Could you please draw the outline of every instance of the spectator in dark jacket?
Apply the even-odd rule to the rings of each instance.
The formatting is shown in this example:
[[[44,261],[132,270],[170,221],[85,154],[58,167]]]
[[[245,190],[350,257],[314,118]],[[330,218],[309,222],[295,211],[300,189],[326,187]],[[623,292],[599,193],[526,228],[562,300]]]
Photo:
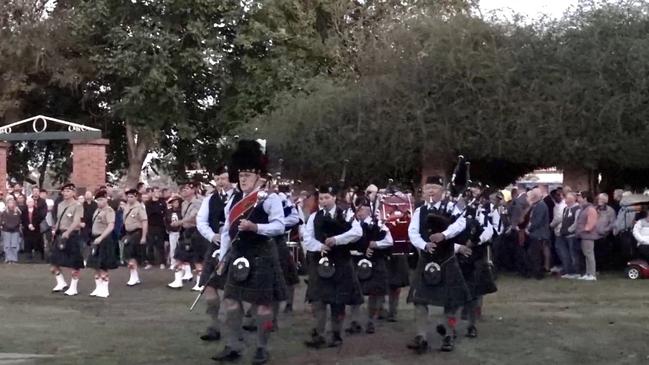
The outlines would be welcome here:
[[[16,206],[15,199],[11,198],[6,201],[6,210],[0,214],[0,229],[2,233],[2,239],[4,247],[5,257],[5,263],[18,263],[18,254],[20,247],[19,237],[20,239],[21,211]]]
[[[43,234],[40,229],[41,224],[45,217],[42,211],[37,208],[36,205],[35,199],[29,198],[26,201],[26,207],[21,214],[22,230],[25,243],[25,251],[29,260],[33,260],[33,251],[40,255],[41,260],[44,260],[44,251]]]
[[[536,188],[527,193],[528,201],[530,208],[530,221],[526,231],[528,238],[526,249],[526,257],[528,273],[538,279],[542,279],[544,275],[543,267],[548,272],[550,268],[549,264],[550,251],[549,242],[551,234],[550,229],[550,218],[547,205],[542,200],[541,190]]]

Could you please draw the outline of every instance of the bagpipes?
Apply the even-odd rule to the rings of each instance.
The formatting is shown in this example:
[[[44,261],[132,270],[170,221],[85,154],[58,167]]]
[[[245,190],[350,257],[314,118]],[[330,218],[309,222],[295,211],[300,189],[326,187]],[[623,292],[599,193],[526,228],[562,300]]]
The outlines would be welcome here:
[[[229,232],[231,237],[231,246],[235,244],[240,238],[240,233],[238,227],[242,220],[247,220],[258,206],[264,202],[268,195],[264,189],[269,180],[267,180],[262,187],[245,197],[234,206],[232,208],[228,217],[228,221],[230,222]],[[195,299],[189,309],[190,313],[192,311],[204,293],[208,282],[212,280],[218,273],[218,267],[215,267],[204,284],[202,289]],[[244,269],[246,262],[237,260],[232,264]],[[223,260],[223,265],[229,265],[229,251],[226,255],[227,260]],[[216,254],[220,251],[215,250],[212,258],[216,258]],[[249,262],[247,267],[249,268]]]

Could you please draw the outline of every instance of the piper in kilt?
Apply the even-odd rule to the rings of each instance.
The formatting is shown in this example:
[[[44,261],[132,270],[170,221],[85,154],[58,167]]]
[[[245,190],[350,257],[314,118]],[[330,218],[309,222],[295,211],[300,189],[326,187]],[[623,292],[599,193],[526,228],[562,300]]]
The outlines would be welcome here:
[[[281,200],[284,212],[285,233],[276,237],[275,240],[277,247],[279,259],[287,289],[287,298],[286,302],[285,313],[292,312],[295,287],[300,282],[295,261],[287,244],[290,232],[297,227],[302,224],[298,211],[290,198],[290,184],[285,182],[281,182],[278,187],[279,192],[278,194]],[[274,303],[273,308],[275,326],[277,326],[277,320],[279,309],[279,303]]]
[[[464,246],[455,244],[453,239],[465,230],[466,221],[461,211],[451,201],[443,200],[444,192],[442,177],[433,176],[427,178],[422,190],[425,203],[414,211],[408,230],[410,241],[419,251],[419,260],[413,276],[412,284],[407,301],[414,304],[418,327],[418,334],[407,347],[418,353],[428,352],[428,305],[445,307],[446,324],[436,326],[437,331],[442,337],[442,351],[453,351],[457,319],[455,315],[458,309],[470,300],[470,294],[455,255],[455,249],[465,255],[469,250]]]
[[[186,278],[185,274],[188,268],[190,272],[189,279],[194,278],[191,274],[191,264],[194,264],[197,272],[197,276],[195,285],[191,290],[198,291],[203,290],[199,283],[203,268],[204,257],[207,250],[209,242],[201,235],[197,229],[197,215],[202,203],[201,199],[196,196],[196,183],[192,182],[187,182],[181,185],[180,195],[184,198],[181,207],[181,216],[178,221],[170,223],[172,227],[181,227],[180,238],[174,253],[174,258],[176,261],[176,265],[174,269],[174,281],[168,284],[168,287],[174,289],[181,289]]]
[[[81,250],[80,233],[81,220],[83,216],[83,208],[81,204],[75,200],[75,196],[76,188],[74,184],[69,183],[62,186],[61,193],[64,200],[57,205],[57,219],[54,230],[54,237],[52,241],[51,254],[50,260],[51,266],[51,271],[55,276],[57,285],[51,290],[54,292],[60,292],[66,289],[65,294],[69,296],[73,296],[78,294],[77,286],[79,281],[80,271],[84,266],[83,258]],[[61,267],[72,268],[70,285],[69,288],[61,272]]]
[[[220,236],[221,228],[225,222],[225,214],[224,209],[233,192],[229,180],[227,168],[215,176],[216,187],[216,191],[204,199],[199,210],[196,218],[197,228],[201,235],[210,243],[204,259],[204,269],[199,281],[199,286],[204,287],[204,291],[207,307],[206,312],[210,318],[210,323],[205,334],[200,337],[202,341],[218,341],[221,337],[219,316],[221,300],[218,290],[224,290],[225,282],[225,276],[216,274],[216,269],[218,265],[218,249],[220,245]]]
[[[368,297],[366,333],[371,334],[375,333],[375,321],[378,317],[381,310],[381,302],[389,290],[389,284],[387,262],[393,242],[389,229],[378,220],[372,213],[372,204],[367,197],[358,197],[355,202],[356,211],[355,218],[360,224],[363,231],[363,237],[353,244],[353,252],[356,274],[361,286],[362,294]],[[353,320],[346,332],[350,334],[359,333],[362,329],[357,320],[361,305],[356,305],[351,307]]]
[[[336,206],[336,199],[337,189],[333,186],[327,186],[319,189],[318,201],[321,209],[311,214],[307,222],[304,237],[304,244],[307,250],[308,270],[308,285],[306,297],[307,301],[311,303],[316,317],[316,325],[311,334],[311,338],[305,342],[306,346],[313,348],[321,348],[327,345],[324,337],[326,322],[326,308],[330,305],[332,337],[327,346],[336,348],[342,344],[341,329],[345,314],[345,305],[361,305],[363,301],[360,285],[356,277],[351,257],[349,244],[360,239],[363,233],[360,223],[355,219],[350,225],[345,219],[343,210]]]
[[[265,158],[257,141],[241,140],[233,154],[229,169],[231,181],[239,183],[240,191],[235,193],[225,208],[226,221],[222,229],[218,273],[222,275],[227,266],[227,275],[223,302],[226,312],[226,344],[223,350],[212,358],[218,361],[235,361],[240,357],[243,347],[241,340],[241,328],[244,312],[243,304],[247,303],[256,307],[257,332],[257,347],[252,364],[265,364],[269,359],[267,346],[270,333],[273,328],[272,303],[286,300],[286,289],[277,254],[277,248],[271,238],[284,233],[284,216],[280,198],[274,193],[269,194],[259,189],[261,182],[261,174],[265,172]]]
[[[144,205],[138,200],[139,194],[136,189],[130,189],[125,192],[127,200],[124,217],[124,222],[125,234],[122,238],[125,259],[127,260],[130,276],[126,286],[133,286],[141,284],[139,277],[138,266],[143,265],[146,259],[146,239],[148,231],[148,218]]]
[[[490,254],[491,239],[497,234],[497,230],[491,223],[491,209],[489,200],[484,198],[480,183],[473,183],[471,190],[476,198],[473,203],[468,206],[465,212],[465,216],[467,223],[467,240],[465,244],[471,251],[470,256],[459,255],[458,260],[464,277],[473,299],[463,307],[462,318],[469,320],[466,337],[473,338],[477,337],[476,321],[480,313],[483,296],[497,291],[494,279]]]
[[[115,223],[115,211],[108,204],[107,194],[106,190],[100,190],[95,195],[95,200],[97,204],[97,209],[93,215],[91,229],[91,253],[88,258],[87,263],[88,267],[95,269],[95,279],[96,289],[89,295],[106,299],[109,295],[109,276],[108,271],[113,270],[118,268],[118,258],[116,254],[115,243],[112,237],[112,233]]]

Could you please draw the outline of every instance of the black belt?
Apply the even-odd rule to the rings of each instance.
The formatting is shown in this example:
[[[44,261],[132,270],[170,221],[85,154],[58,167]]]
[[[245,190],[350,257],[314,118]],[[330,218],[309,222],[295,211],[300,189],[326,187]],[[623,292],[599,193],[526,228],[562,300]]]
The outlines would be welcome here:
[[[67,231],[65,230],[58,229],[60,230],[56,230],[55,234],[58,235],[62,234],[63,233]],[[77,230],[73,230],[75,231],[71,231],[71,234],[78,233],[80,232]]]
[[[130,235],[131,234],[137,233],[142,231],[142,229],[137,229],[130,231],[126,231],[126,233]]]

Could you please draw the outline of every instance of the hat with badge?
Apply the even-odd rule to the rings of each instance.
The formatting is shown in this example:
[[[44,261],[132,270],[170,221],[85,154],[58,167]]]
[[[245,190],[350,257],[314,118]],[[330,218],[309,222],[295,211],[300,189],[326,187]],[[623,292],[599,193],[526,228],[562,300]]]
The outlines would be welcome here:
[[[425,181],[425,185],[435,185],[444,186],[444,180],[441,176],[435,175],[431,176],[428,176]]]
[[[339,190],[338,186],[335,184],[323,184],[317,188],[317,192],[321,194],[327,194],[334,195],[334,196],[338,194]]]
[[[70,182],[61,186],[60,191],[69,190],[76,191],[76,185]]]

